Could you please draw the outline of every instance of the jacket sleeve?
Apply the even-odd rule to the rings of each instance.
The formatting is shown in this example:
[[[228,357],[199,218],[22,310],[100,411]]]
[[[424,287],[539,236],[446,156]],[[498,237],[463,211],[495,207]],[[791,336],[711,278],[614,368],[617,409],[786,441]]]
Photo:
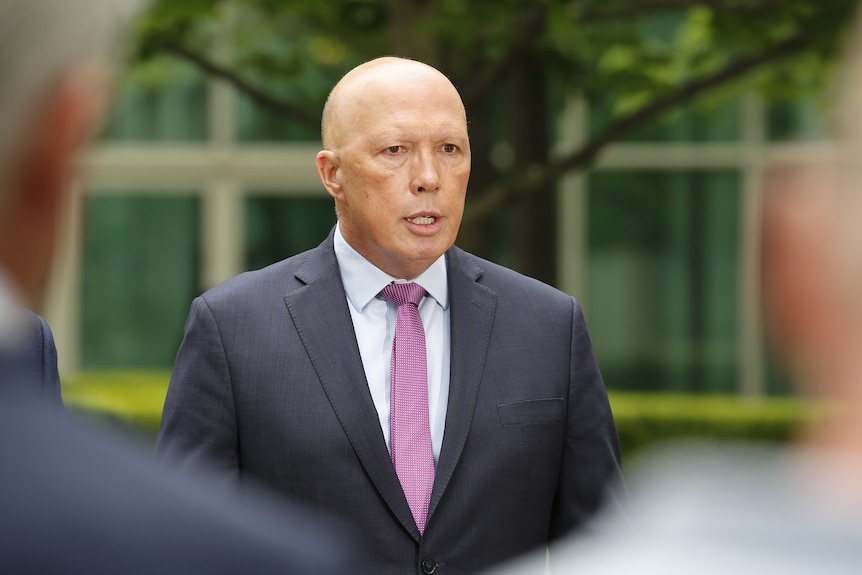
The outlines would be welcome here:
[[[222,472],[232,481],[239,479],[239,460],[237,422],[230,367],[217,319],[202,295],[194,300],[186,324],[184,337],[177,355],[166,398],[156,448],[156,458],[182,466],[208,466]]]
[[[622,472],[618,437],[607,394],[593,351],[583,314],[577,301],[572,298],[572,325],[569,394],[567,407],[566,434],[560,480],[556,496],[550,533],[553,540],[575,528],[582,527],[602,506],[613,507],[622,514],[626,515],[627,499]]]

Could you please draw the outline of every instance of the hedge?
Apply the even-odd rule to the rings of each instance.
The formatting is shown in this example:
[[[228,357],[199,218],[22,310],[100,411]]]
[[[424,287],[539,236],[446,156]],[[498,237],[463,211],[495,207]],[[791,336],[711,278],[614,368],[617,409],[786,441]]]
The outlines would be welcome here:
[[[675,439],[752,440],[763,442],[784,442],[790,439],[802,424],[817,411],[812,406],[795,397],[748,399],[735,396],[648,394],[624,392],[611,392],[610,397],[624,456],[628,456],[651,445]],[[96,372],[82,373],[62,379],[65,404],[71,409],[99,419],[119,424],[152,439],[157,432],[170,374],[164,371],[136,371],[132,372]]]
[[[154,438],[158,430],[163,406],[170,377],[170,371],[125,371],[123,372],[87,372],[62,377],[62,394],[65,405],[71,410],[101,420],[127,427],[132,431]]]
[[[642,394],[616,392],[609,394],[624,455],[629,455],[652,445],[675,440],[692,440],[749,441],[781,443],[791,440],[804,424],[818,413],[817,409],[800,399],[790,397],[746,398],[738,396]]]

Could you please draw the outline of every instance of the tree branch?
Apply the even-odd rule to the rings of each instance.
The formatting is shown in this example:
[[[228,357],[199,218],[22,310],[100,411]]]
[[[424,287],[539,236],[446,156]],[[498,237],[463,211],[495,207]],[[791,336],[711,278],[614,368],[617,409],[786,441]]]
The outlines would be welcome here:
[[[532,171],[509,186],[498,185],[493,186],[468,204],[464,220],[465,225],[472,225],[490,216],[499,209],[540,191],[551,184],[568,171],[587,167],[593,163],[601,150],[609,143],[618,139],[677,106],[708,90],[738,79],[765,65],[806,49],[814,42],[816,36],[800,34],[777,44],[757,55],[736,60],[717,72],[684,85],[638,110],[613,122],[578,149],[568,155],[553,161],[539,171]]]
[[[319,115],[295,104],[266,92],[240,77],[233,71],[211,60],[203,55],[172,39],[161,37],[154,40],[152,44],[157,49],[184,59],[200,69],[206,74],[226,81],[261,107],[296,120],[311,127],[319,127],[320,121]]]

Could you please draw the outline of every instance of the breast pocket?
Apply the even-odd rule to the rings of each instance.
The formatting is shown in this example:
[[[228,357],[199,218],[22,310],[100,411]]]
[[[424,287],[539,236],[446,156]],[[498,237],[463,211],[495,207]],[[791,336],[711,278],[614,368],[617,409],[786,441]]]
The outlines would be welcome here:
[[[497,405],[500,418],[502,425],[506,426],[529,425],[556,423],[562,422],[564,418],[564,398],[545,398],[543,399],[533,399],[501,404]]]

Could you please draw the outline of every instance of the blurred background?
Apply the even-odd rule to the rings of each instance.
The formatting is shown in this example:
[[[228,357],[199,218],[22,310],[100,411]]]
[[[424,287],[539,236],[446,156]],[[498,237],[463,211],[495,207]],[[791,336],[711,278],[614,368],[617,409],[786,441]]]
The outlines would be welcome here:
[[[113,111],[94,150],[86,157],[78,219],[63,247],[65,255],[44,313],[55,332],[66,396],[71,402],[121,411],[113,386],[113,409],[83,390],[87,382],[154,381],[150,412],[158,412],[192,297],[234,275],[269,264],[319,244],[336,222],[332,203],[317,179],[314,160],[319,147],[319,116],[328,91],[344,72],[366,59],[389,54],[418,58],[446,72],[463,95],[469,118],[474,163],[459,246],[554,285],[578,298],[585,311],[596,353],[619,420],[658,394],[690,402],[660,405],[670,416],[704,420],[704,397],[723,404],[721,419],[739,416],[739,405],[749,405],[760,422],[781,405],[783,421],[798,421],[786,374],[772,361],[760,327],[760,204],[765,166],[778,155],[814,153],[830,135],[830,72],[840,51],[843,31],[856,12],[856,0],[334,0],[318,1],[242,0],[163,0],[139,23]]]

